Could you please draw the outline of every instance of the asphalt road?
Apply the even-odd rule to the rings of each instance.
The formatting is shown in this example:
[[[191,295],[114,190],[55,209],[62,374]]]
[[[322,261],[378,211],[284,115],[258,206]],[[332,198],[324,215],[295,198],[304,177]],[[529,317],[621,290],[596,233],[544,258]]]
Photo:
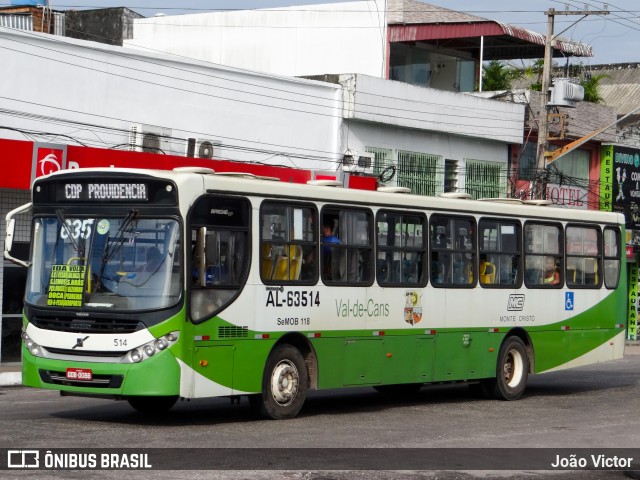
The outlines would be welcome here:
[[[128,471],[104,470],[53,471],[49,470],[7,470],[0,472],[0,478],[137,478],[334,480],[341,479],[506,479],[624,479],[623,471],[556,471],[531,468],[530,459],[541,452],[600,452],[623,455],[640,446],[640,346],[628,347],[623,360],[530,377],[525,397],[515,403],[477,399],[465,384],[426,386],[417,395],[401,398],[383,395],[366,388],[312,392],[299,417],[288,421],[255,420],[246,399],[232,406],[227,398],[181,402],[169,413],[160,417],[141,417],[125,402],[60,396],[55,392],[15,387],[0,388],[0,448],[62,452],[108,452],[123,448],[151,452],[153,462],[177,470]],[[462,453],[481,459],[488,452],[481,449],[490,449],[488,464],[469,472],[455,467],[467,464],[448,459]],[[416,449],[423,449],[439,465],[436,469],[415,469]],[[226,454],[230,470],[198,470],[204,452],[217,466]],[[361,458],[344,463],[344,453],[380,453],[366,461],[377,470],[363,470]],[[317,452],[321,461],[308,462],[312,468],[304,468],[305,456]],[[295,464],[297,458],[304,466],[290,470],[263,469]],[[495,457],[504,457],[509,469]]]

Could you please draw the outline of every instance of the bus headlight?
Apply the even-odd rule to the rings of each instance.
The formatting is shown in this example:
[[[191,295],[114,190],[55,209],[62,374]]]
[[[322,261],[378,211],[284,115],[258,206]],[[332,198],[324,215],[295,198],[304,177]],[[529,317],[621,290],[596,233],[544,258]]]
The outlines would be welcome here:
[[[169,343],[167,339],[163,337],[158,339],[155,342],[155,348],[159,351],[161,351],[168,347]]]
[[[155,354],[155,348],[153,344],[146,344],[143,349],[145,354],[149,357]]]
[[[41,352],[41,347],[30,338],[26,333],[27,332],[23,332],[22,337],[26,347],[29,350],[31,354],[35,356],[39,356]]]
[[[129,351],[125,357],[127,362],[132,363],[139,363],[153,356],[157,352],[164,350],[177,341],[179,337],[179,331],[174,331],[152,341],[146,343],[136,348]]]
[[[134,349],[129,352],[129,357],[132,362],[135,363],[142,361],[143,357],[142,352],[138,349]]]

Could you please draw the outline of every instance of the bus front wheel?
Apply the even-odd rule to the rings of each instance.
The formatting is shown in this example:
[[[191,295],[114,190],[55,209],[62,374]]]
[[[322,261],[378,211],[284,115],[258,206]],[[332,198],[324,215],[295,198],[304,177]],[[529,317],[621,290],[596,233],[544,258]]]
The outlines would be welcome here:
[[[261,395],[253,395],[249,397],[250,403],[260,416],[271,419],[287,419],[294,418],[300,411],[306,398],[309,382],[305,361],[301,353],[291,345],[284,344],[275,348],[267,360],[263,377]]]
[[[136,396],[128,398],[128,402],[133,408],[141,413],[148,414],[158,414],[163,413],[171,409],[178,399],[178,396]]]
[[[529,361],[524,343],[521,339],[515,336],[511,336],[506,339],[500,348],[496,370],[496,378],[484,380],[481,383],[483,391],[488,398],[493,398],[505,400],[516,400],[521,397],[525,389],[528,376],[529,366]]]

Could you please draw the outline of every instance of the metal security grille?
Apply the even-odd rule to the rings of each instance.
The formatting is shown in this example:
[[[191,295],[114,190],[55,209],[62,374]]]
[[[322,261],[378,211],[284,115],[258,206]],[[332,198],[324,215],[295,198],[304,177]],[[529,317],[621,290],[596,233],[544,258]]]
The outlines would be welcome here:
[[[465,163],[465,184],[466,192],[472,195],[473,199],[484,198],[497,198],[506,196],[506,178],[507,176],[506,165],[501,163],[467,159]]]
[[[387,149],[374,147],[365,147],[365,152],[373,154],[374,158],[373,167],[373,174],[378,178],[385,169],[394,165],[393,158],[393,152],[391,149]]]
[[[412,193],[420,195],[433,196],[443,192],[444,180],[444,160],[442,156],[433,155],[416,152],[402,151],[398,151],[397,185],[401,187],[406,187],[410,188]]]

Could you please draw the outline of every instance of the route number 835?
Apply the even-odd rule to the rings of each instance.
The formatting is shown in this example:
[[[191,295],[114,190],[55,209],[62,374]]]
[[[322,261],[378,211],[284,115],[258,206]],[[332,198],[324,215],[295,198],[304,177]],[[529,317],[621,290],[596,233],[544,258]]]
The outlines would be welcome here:
[[[63,226],[61,228],[60,235],[62,239],[66,239],[70,236],[74,239],[88,239],[90,236],[93,223],[94,219],[84,219],[86,220],[74,219],[76,220],[67,219],[66,221],[67,227]]]

